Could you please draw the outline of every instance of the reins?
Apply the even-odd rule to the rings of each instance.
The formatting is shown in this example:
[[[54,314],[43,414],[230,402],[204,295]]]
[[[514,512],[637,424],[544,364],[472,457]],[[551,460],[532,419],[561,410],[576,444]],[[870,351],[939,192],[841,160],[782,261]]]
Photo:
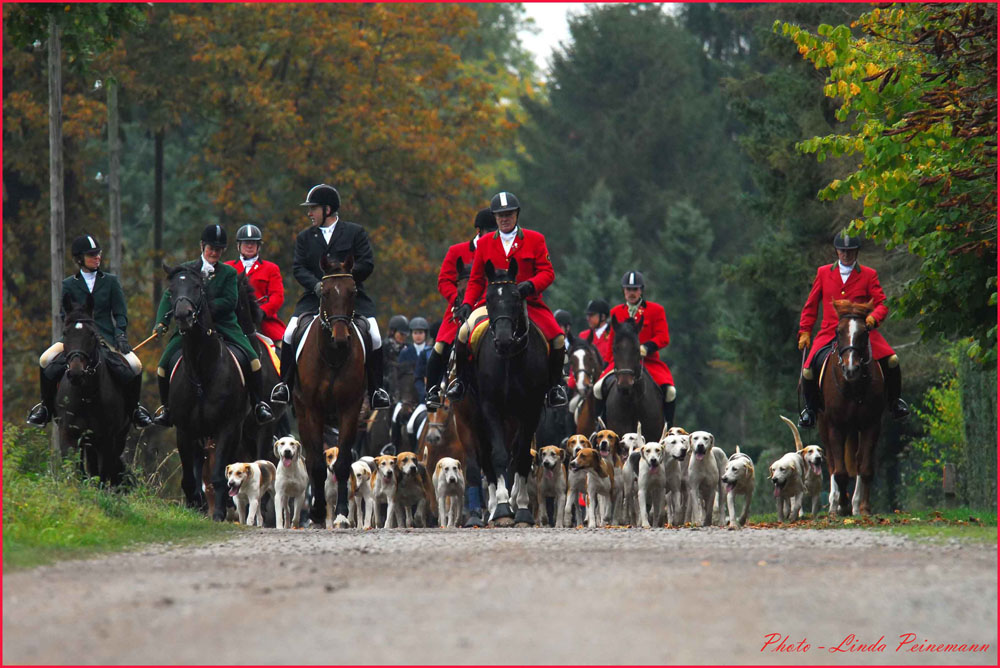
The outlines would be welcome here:
[[[338,322],[344,322],[348,327],[348,338],[350,338],[350,327],[355,316],[355,311],[348,315],[329,315],[323,306],[321,301],[319,318],[321,326],[333,336],[333,326]],[[353,275],[349,273],[335,273],[322,276],[323,281],[330,278],[351,278],[353,281]]]

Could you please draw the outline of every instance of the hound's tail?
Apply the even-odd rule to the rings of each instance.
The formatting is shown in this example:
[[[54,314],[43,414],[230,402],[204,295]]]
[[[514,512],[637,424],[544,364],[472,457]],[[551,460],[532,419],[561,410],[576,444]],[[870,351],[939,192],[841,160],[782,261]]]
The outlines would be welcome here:
[[[784,421],[788,425],[791,430],[793,434],[796,446],[796,452],[802,451],[804,446],[802,441],[797,427],[792,421],[787,418],[783,416],[779,415],[780,419]]]

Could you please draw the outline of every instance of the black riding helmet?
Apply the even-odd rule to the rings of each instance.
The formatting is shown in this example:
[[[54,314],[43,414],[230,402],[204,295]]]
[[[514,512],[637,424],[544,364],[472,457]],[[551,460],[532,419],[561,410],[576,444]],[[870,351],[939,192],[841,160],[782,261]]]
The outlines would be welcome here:
[[[553,314],[556,321],[560,326],[564,327],[571,324],[572,320],[572,316],[568,311],[561,309],[557,309]]]
[[[85,254],[102,250],[100,244],[92,235],[85,234],[75,238],[71,245],[71,255],[74,257],[81,257]]]
[[[848,230],[844,229],[836,234],[832,242],[836,250],[842,250],[861,249],[862,236],[854,236],[850,235]]]
[[[521,207],[518,198],[511,192],[503,191],[494,195],[491,201],[490,209],[493,214],[515,211],[519,212]]]
[[[595,314],[609,316],[610,314],[610,309],[608,303],[602,299],[597,299],[589,301],[585,313],[588,315]]]
[[[397,331],[405,333],[409,333],[409,326],[407,318],[403,315],[395,315],[390,319],[388,328],[390,332]]]
[[[422,330],[426,333],[429,329],[429,324],[427,320],[420,316],[418,316],[413,318],[409,321],[408,326],[411,332],[415,330]]]
[[[319,184],[310,189],[305,200],[300,206],[331,206],[331,213],[339,212],[340,198],[338,191],[333,187],[326,184]]]
[[[640,271],[631,271],[624,274],[621,282],[622,288],[639,288],[644,289],[644,278]]]
[[[475,218],[474,227],[478,228],[483,233],[496,230],[498,228],[493,212],[488,208],[479,211]]]
[[[254,241],[258,242],[262,242],[262,234],[260,228],[252,224],[245,224],[239,228],[236,237],[237,242],[250,242]]]
[[[201,235],[201,240],[202,242],[212,246],[228,246],[227,234],[222,226],[216,224],[206,226]]]

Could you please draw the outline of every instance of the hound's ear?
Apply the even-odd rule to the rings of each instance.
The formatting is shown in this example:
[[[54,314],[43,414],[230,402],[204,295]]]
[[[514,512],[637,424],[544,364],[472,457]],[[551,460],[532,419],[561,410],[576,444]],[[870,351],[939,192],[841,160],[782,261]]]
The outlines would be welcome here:
[[[710,440],[710,448],[714,447],[715,443],[715,439],[713,434],[709,434]]]
[[[278,447],[278,439],[275,439],[273,443],[273,450],[275,457],[281,458],[280,457]]]
[[[507,272],[509,280],[516,281],[518,270],[518,264],[516,258],[511,258],[508,265]]]
[[[598,426],[599,424],[600,430],[606,430],[607,428],[602,418],[598,416],[597,421]]]
[[[661,435],[659,440],[662,440],[667,437],[669,428],[667,423],[665,421]]]
[[[484,271],[488,281],[490,283],[494,282],[496,278],[496,271],[494,266],[491,260],[487,260],[484,267]]]
[[[559,455],[560,460],[564,462],[566,461],[566,454],[567,456],[566,450],[560,447],[556,447]]]
[[[342,266],[344,273],[351,273],[354,265],[354,258],[353,253],[349,255],[344,261]]]

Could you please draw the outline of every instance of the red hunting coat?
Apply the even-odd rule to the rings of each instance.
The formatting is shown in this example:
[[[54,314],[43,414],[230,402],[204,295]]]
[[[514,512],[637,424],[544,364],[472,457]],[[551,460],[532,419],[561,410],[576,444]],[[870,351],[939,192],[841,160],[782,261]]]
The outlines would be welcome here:
[[[464,267],[471,267],[476,247],[473,240],[452,245],[447,252],[438,275],[438,291],[446,299],[447,306],[435,341],[450,344],[454,342],[459,326],[455,320],[452,310],[458,291],[457,287],[459,276],[457,261],[461,260]]]
[[[668,366],[660,359],[659,350],[669,345],[669,331],[664,309],[661,305],[643,300],[636,312],[634,320],[643,319],[643,325],[639,335],[640,346],[652,342],[658,349],[642,359],[643,365],[657,385],[674,385],[672,375]],[[623,303],[612,308],[610,312],[610,319],[615,319],[621,322],[629,317],[627,305]],[[603,377],[614,370],[614,364],[612,360],[601,375]],[[610,346],[613,346],[614,335],[609,326],[610,336]]]
[[[889,311],[885,305],[886,296],[880,285],[877,272],[872,268],[856,264],[846,283],[842,281],[838,267],[838,262],[818,268],[811,290],[801,313],[799,332],[811,333],[813,326],[816,322],[820,303],[823,307],[823,318],[818,333],[813,342],[804,366],[809,367],[815,352],[835,338],[838,318],[833,307],[833,299],[849,299],[853,302],[862,303],[872,300],[876,304],[872,314],[878,327],[887,316]],[[881,359],[895,353],[885,339],[875,328],[868,334],[874,360]]]
[[[580,332],[577,337],[593,344],[598,350],[603,360],[607,363],[613,363],[613,350],[612,352],[613,331],[609,320],[602,336],[597,336],[594,330],[589,328]]]
[[[247,274],[249,284],[253,287],[260,305],[265,314],[261,327],[261,333],[277,342],[281,341],[286,325],[277,317],[277,313],[284,301],[284,290],[280,270],[276,264],[272,262],[258,259],[250,268]],[[239,274],[244,273],[244,266],[241,258],[226,263],[236,269]]]
[[[485,274],[485,263],[489,259],[497,269],[508,269],[509,259],[516,258],[518,267],[516,282],[531,281],[536,291],[526,298],[529,319],[540,329],[545,337],[550,340],[564,333],[540,295],[554,281],[554,273],[543,234],[536,231],[523,229],[519,226],[509,254],[505,253],[498,231],[481,237],[476,250],[470,279],[466,289],[464,303],[476,308],[485,304],[485,289],[487,281]]]

